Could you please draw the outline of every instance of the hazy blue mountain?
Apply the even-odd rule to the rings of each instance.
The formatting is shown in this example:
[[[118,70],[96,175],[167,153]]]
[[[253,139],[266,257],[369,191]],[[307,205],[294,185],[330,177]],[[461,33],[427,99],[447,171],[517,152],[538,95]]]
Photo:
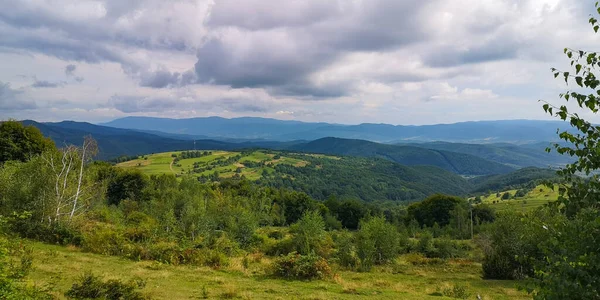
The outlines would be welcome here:
[[[27,125],[32,125],[36,127],[46,136],[50,137],[60,147],[66,144],[73,144],[78,145],[82,144],[84,136],[90,135],[97,140],[99,147],[99,159],[107,160],[121,156],[137,155],[179,150],[204,149],[209,149],[230,150],[248,148],[282,148],[291,146],[294,143],[287,143],[264,141],[235,143],[204,139],[195,140],[195,145],[193,140],[185,140],[169,138],[139,131],[102,126],[81,122],[66,121],[55,123],[39,123],[31,120],[27,120],[22,122]]]
[[[413,166],[420,165],[429,165],[438,167],[457,174],[468,175],[480,175],[499,174],[511,172],[514,168],[503,164],[487,160],[473,155],[440,150],[428,149],[419,147],[382,144],[361,140],[333,138],[324,138],[306,143],[294,145],[290,149],[306,152],[367,157],[377,157],[384,158],[405,165]]]
[[[533,166],[542,168],[562,166],[573,161],[571,157],[565,155],[561,155],[554,151],[548,153],[544,150],[549,146],[551,146],[549,142],[521,145],[505,143],[487,144],[471,144],[459,143],[437,142],[432,142],[428,143],[413,143],[407,144],[403,143],[397,145],[407,145],[429,149],[442,150],[473,155],[492,161],[521,168]]]
[[[295,138],[285,139],[279,137],[297,132],[313,130],[328,124],[324,123],[307,123],[295,121],[284,121],[272,119],[243,117],[245,118],[226,119],[219,117],[196,118],[186,119],[175,119],[140,117],[126,117],[100,125],[129,129],[158,131],[175,134],[182,134],[194,136],[204,136],[214,138],[259,139],[296,140]]]
[[[446,124],[415,126],[407,126],[383,124],[372,124],[346,125],[323,123],[311,123],[260,118],[237,118],[229,119],[218,117],[214,117],[183,119],[176,119],[141,117],[126,117],[102,124],[111,127],[151,131],[159,131],[167,133],[216,138],[254,139],[264,139],[285,141],[298,140],[313,140],[326,137],[336,137],[352,139],[360,139],[385,143],[442,141],[451,142],[474,143],[497,143],[501,142],[518,143],[531,143],[557,140],[556,129],[570,129],[566,122],[554,121],[515,120],[466,122],[451,124]]]

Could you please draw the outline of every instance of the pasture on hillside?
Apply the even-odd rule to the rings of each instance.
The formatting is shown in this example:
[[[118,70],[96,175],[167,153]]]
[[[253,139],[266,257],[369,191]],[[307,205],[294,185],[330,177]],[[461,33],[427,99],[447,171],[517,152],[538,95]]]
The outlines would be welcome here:
[[[558,187],[550,188],[544,185],[539,185],[529,191],[523,196],[514,197],[518,191],[516,189],[499,192],[481,196],[481,203],[489,205],[497,211],[514,211],[525,212],[531,210],[558,199]],[[503,199],[503,195],[508,193],[508,199]],[[474,196],[468,200],[475,200]]]
[[[265,150],[247,151],[242,152],[222,151],[200,150],[203,156],[190,158],[181,158],[182,152],[168,152],[141,156],[137,159],[125,162],[119,163],[117,167],[138,169],[148,175],[173,174],[180,176],[188,174],[197,177],[205,177],[214,176],[215,172],[221,178],[227,178],[235,176],[243,176],[250,180],[256,180],[260,178],[264,172],[271,173],[275,172],[273,167],[281,164],[299,167],[303,167],[309,164],[309,162],[301,159],[287,156],[283,153]],[[335,157],[322,155],[318,157],[335,159]]]

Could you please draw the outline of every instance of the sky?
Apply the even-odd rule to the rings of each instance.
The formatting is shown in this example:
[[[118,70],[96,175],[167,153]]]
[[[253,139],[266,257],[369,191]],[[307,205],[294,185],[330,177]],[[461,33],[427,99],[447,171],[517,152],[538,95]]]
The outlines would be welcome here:
[[[564,47],[598,51],[598,38],[587,22],[594,9],[593,1],[575,0],[208,0],[187,1],[183,0],[0,0],[0,53],[0,119],[32,119],[40,121],[76,120],[96,123],[127,116],[150,116],[172,118],[219,116],[228,118],[250,116],[292,120],[343,123],[434,124],[478,120],[523,119],[548,119],[541,108],[540,98],[560,105],[558,94],[567,89],[564,82],[553,78],[550,67],[568,69],[568,61],[563,52]],[[600,121],[595,115],[589,119]]]

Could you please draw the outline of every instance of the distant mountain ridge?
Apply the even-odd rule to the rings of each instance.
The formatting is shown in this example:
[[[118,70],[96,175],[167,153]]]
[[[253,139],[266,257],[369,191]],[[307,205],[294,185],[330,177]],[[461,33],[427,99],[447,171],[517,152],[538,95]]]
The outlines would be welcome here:
[[[383,158],[404,165],[412,166],[427,165],[435,166],[457,174],[468,175],[477,175],[500,174],[508,173],[515,170],[515,168],[468,154],[410,146],[405,146],[381,144],[363,140],[345,139],[328,137],[305,143],[291,146],[290,149],[304,152],[308,152],[337,155],[343,155],[365,157],[376,157]]]
[[[395,145],[375,143],[363,140],[332,138],[324,138],[308,142],[304,141],[292,141],[286,142],[262,140],[244,140],[237,142],[209,139],[195,139],[191,136],[149,131],[132,130],[103,126],[82,122],[65,121],[56,123],[43,123],[27,120],[23,123],[38,127],[44,135],[51,137],[58,146],[66,144],[81,144],[84,136],[91,134],[99,143],[100,151],[98,159],[108,160],[122,156],[138,155],[163,152],[195,149],[232,150],[259,148],[329,154],[381,158],[408,166],[434,166],[460,175],[487,175],[508,173],[518,168],[532,166],[545,168],[549,166],[557,166],[565,163],[565,157],[545,153],[543,149],[547,143],[521,145],[505,144],[488,144],[480,145],[439,142],[415,144],[417,143]]]
[[[430,142],[428,143],[401,143],[396,145],[403,146],[411,146],[429,149],[449,151],[473,155],[492,161],[520,168],[526,167],[555,168],[573,162],[573,158],[565,155],[561,155],[553,150],[549,154],[544,150],[552,144],[548,142],[542,142],[533,144],[519,145],[505,143],[483,144],[450,143],[446,142]]]
[[[24,120],[23,124],[36,126],[45,136],[49,137],[55,142],[58,147],[67,144],[82,145],[84,136],[91,135],[98,142],[99,150],[99,154],[98,159],[107,160],[122,156],[141,155],[146,154],[180,150],[205,149],[211,149],[230,150],[255,147],[264,148],[270,148],[287,147],[291,143],[271,142],[256,142],[234,143],[207,139],[191,140],[186,140],[170,138],[149,133],[132,130],[101,126],[83,122],[66,121],[54,123],[41,123],[30,120]]]
[[[326,137],[335,137],[351,139],[359,139],[387,143],[410,142],[427,142],[438,141],[468,143],[499,143],[503,142],[524,144],[529,143],[553,141],[558,140],[556,129],[567,130],[571,128],[569,124],[559,121],[515,120],[487,121],[476,121],[447,124],[412,126],[367,123],[355,125],[347,125],[324,123],[313,123],[249,117],[228,119],[219,117],[177,119],[142,117],[126,117],[108,122],[99,125],[121,128],[148,131],[158,131],[170,134],[201,136],[206,138],[263,139],[280,141],[303,140],[314,140]]]

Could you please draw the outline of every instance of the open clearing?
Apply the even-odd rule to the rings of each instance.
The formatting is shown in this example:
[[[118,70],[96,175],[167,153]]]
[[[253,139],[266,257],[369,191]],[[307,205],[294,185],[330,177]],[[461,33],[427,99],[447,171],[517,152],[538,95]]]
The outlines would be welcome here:
[[[217,172],[219,177],[226,178],[232,177],[238,174],[245,177],[250,180],[258,180],[264,172],[273,173],[276,165],[283,164],[298,167],[306,167],[310,162],[297,157],[302,157],[302,155],[296,153],[287,155],[276,151],[259,150],[247,152],[199,150],[211,154],[195,158],[180,159],[175,163],[173,154],[178,155],[182,152],[169,152],[142,156],[137,159],[125,162],[119,163],[117,167],[138,169],[149,175],[171,174],[182,175],[189,174],[196,177],[205,176],[210,176]],[[318,157],[325,158],[340,159],[336,157],[322,155]]]
[[[551,189],[544,185],[538,185],[530,191],[524,197],[513,198],[517,190],[510,190],[497,193],[493,193],[489,195],[481,197],[482,203],[487,204],[494,208],[497,211],[518,211],[523,212],[531,210],[548,203],[549,202],[558,200],[558,194],[557,187]],[[509,193],[512,198],[505,200],[500,199],[504,193]]]
[[[443,290],[457,285],[464,286],[472,299],[479,295],[484,299],[528,299],[527,295],[515,288],[517,282],[511,281],[484,280],[480,278],[481,266],[473,262],[458,260],[452,260],[446,263],[434,265],[414,265],[407,262],[409,256],[400,256],[397,267],[380,267],[368,273],[362,273],[339,270],[335,271],[336,275],[328,280],[304,281],[291,281],[272,278],[266,275],[264,270],[269,268],[270,258],[253,258],[247,269],[243,267],[242,258],[232,258],[229,267],[217,270],[206,267],[182,266],[171,266],[148,261],[136,262],[122,258],[80,252],[77,248],[56,246],[31,242],[35,254],[34,269],[27,279],[33,284],[51,287],[54,295],[63,300],[63,294],[82,273],[91,271],[108,279],[116,279],[127,280],[137,278],[146,279],[146,287],[142,290],[154,299],[201,299],[205,295],[209,298],[252,299],[441,299],[452,299],[439,295]]]

